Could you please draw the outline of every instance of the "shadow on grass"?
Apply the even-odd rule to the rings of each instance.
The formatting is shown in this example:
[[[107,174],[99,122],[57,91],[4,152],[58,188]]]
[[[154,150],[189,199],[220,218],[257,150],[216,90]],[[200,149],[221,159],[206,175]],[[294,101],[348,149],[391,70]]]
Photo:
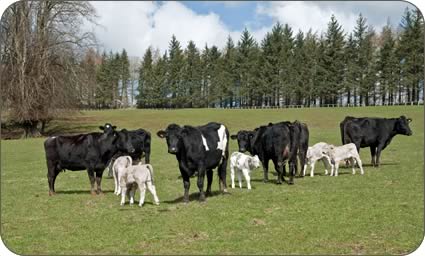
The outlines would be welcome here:
[[[229,192],[225,193],[224,193],[220,191],[212,191],[206,198],[207,201],[208,199],[209,198],[214,197],[220,195],[225,195],[230,194]],[[172,204],[183,203],[183,196],[177,198],[173,200],[162,201],[164,202],[162,203],[168,204]],[[200,192],[196,192],[189,195],[189,201],[198,201]]]
[[[58,195],[63,194],[89,194],[92,192],[89,190],[67,190],[63,191],[56,191],[57,196]],[[112,193],[113,193],[113,190],[102,190],[103,194]]]

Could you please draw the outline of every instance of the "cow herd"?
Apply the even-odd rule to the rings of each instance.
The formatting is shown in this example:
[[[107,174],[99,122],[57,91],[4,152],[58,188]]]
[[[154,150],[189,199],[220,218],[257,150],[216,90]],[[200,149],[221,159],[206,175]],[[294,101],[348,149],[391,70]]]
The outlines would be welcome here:
[[[284,182],[287,175],[287,184],[294,184],[294,178],[298,171],[298,162],[304,170],[299,172],[299,176],[305,176],[307,165],[311,166],[310,176],[314,176],[314,164],[319,160],[324,161],[326,170],[331,168],[331,176],[337,176],[340,161],[351,162],[354,175],[356,162],[362,174],[364,173],[359,154],[360,148],[370,147],[372,166],[379,166],[381,153],[389,144],[395,135],[412,135],[409,125],[411,119],[401,116],[397,118],[364,118],[346,117],[340,124],[342,146],[336,146],[321,142],[309,148],[309,131],[307,125],[298,121],[273,123],[260,126],[252,130],[242,130],[230,136],[226,125],[214,122],[199,126],[170,124],[163,130],[157,132],[158,137],[166,140],[169,153],[176,156],[184,187],[184,202],[189,202],[190,177],[197,176],[197,186],[199,190],[199,200],[204,201],[206,196],[210,195],[213,178],[213,169],[217,169],[220,191],[227,194],[226,173],[227,163],[230,159],[232,189],[234,186],[235,170],[238,177],[239,184],[242,188],[242,174],[247,183],[247,188],[251,189],[250,172],[261,165],[264,172],[264,182],[268,182],[269,161],[272,160],[277,176],[277,184]],[[125,129],[118,131],[115,126],[108,123],[99,127],[103,131],[70,136],[56,136],[47,138],[44,143],[48,173],[49,195],[55,194],[55,180],[60,172],[66,170],[87,170],[91,186],[91,194],[102,194],[101,184],[103,171],[110,165],[115,181],[115,194],[121,194],[121,203],[123,206],[126,194],[130,197],[130,204],[134,202],[135,189],[139,188],[141,195],[140,206],[142,206],[146,188],[153,194],[155,203],[159,204],[154,184],[153,168],[150,164],[151,142],[151,133],[143,129],[130,131]],[[236,140],[238,145],[238,152],[233,153],[229,160],[229,139]],[[206,191],[204,192],[205,175],[207,179]],[[288,163],[288,176],[286,171],[286,163]],[[142,157],[146,160],[142,165]],[[249,152],[251,156],[244,153]]]

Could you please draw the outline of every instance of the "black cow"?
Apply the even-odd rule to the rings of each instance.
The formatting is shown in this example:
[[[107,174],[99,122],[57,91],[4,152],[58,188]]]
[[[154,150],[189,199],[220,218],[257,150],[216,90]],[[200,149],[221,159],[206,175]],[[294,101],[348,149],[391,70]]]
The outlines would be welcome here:
[[[144,157],[146,165],[150,163],[151,143],[151,136],[150,132],[140,128],[140,129],[128,131],[129,138],[134,149],[134,152],[129,154],[129,153],[121,151],[115,154],[108,165],[109,173],[108,171],[108,176],[112,177],[112,166],[114,161],[119,157],[125,155],[129,155],[132,159],[134,164],[138,162]],[[104,132],[109,132],[105,127]],[[105,124],[106,128],[108,124]]]
[[[208,196],[211,192],[211,186],[213,177],[212,170],[218,166],[219,185],[222,192],[227,192],[226,177],[226,169],[228,157],[228,143],[229,133],[226,127],[219,123],[212,122],[205,125],[196,127],[190,126],[180,126],[176,124],[171,124],[164,130],[157,131],[157,135],[161,138],[166,138],[169,153],[176,155],[184,186],[184,201],[186,204],[189,200],[190,177],[197,173],[198,178],[197,183],[200,193],[199,200],[204,202],[205,196],[203,188],[205,173],[207,176],[207,188],[206,193]]]
[[[253,131],[239,131],[236,135],[232,135],[231,138],[238,140],[239,151],[242,152],[248,151],[253,155],[257,155],[262,163],[264,172],[264,182],[268,182],[268,166],[269,160],[272,160],[274,164],[276,172],[278,173],[277,184],[281,184],[284,180],[285,168],[285,162],[289,161],[289,179],[288,184],[293,184],[293,178],[296,172],[297,166],[297,153],[304,164],[308,145],[308,130],[306,125],[297,121],[293,123],[287,122],[282,122],[274,124],[271,123],[267,126],[261,126]]]
[[[381,153],[390,143],[394,136],[399,134],[404,135],[411,136],[412,132],[408,124],[413,120],[402,115],[398,118],[370,118],[366,117],[362,118],[358,118],[347,116],[340,124],[342,144],[353,143],[356,145],[358,152],[361,148],[370,147],[371,157],[371,162],[373,166],[379,166]]]
[[[69,136],[60,136],[48,138],[44,143],[48,171],[47,173],[49,188],[49,195],[55,194],[55,190],[54,186],[56,178],[60,171],[69,170],[73,171],[82,170],[87,170],[91,185],[91,193],[95,195],[94,184],[96,179],[97,186],[97,193],[101,194],[101,181],[103,172],[110,159],[119,151],[126,151],[133,154],[134,150],[130,142],[128,132],[124,130],[118,132],[111,128],[104,133],[92,133]]]

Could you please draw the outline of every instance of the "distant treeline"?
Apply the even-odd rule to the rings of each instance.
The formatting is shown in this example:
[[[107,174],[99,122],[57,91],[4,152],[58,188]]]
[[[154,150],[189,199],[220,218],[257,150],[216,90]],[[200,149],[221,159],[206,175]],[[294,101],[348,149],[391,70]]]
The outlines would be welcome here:
[[[424,26],[423,19],[419,11],[406,10],[397,32],[387,25],[377,34],[368,24],[362,15],[358,16],[357,24],[353,32],[348,34],[344,33],[336,18],[332,15],[325,34],[318,35],[310,31],[306,34],[300,31],[295,34],[290,26],[277,23],[259,44],[253,38],[249,31],[245,29],[236,45],[229,36],[224,49],[220,50],[215,46],[205,46],[201,51],[191,40],[186,49],[182,49],[177,39],[173,36],[169,45],[169,50],[161,56],[153,56],[152,49],[148,49],[143,57],[140,73],[137,106],[143,108],[168,107],[172,108],[197,107],[243,107],[250,106],[313,105],[335,104],[374,105],[417,102],[423,100],[424,63]]]

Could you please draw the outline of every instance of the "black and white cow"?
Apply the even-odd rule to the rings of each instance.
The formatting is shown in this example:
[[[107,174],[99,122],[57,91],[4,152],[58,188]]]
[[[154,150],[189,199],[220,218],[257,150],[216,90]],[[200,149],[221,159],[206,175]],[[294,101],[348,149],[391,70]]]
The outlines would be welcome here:
[[[285,170],[285,162],[288,161],[289,165],[289,179],[288,184],[293,184],[293,177],[297,171],[297,153],[299,156],[302,167],[305,163],[308,146],[309,133],[306,125],[297,121],[293,123],[287,122],[282,122],[274,124],[271,123],[267,126],[261,126],[253,131],[248,131],[244,130],[240,131],[235,135],[232,135],[231,138],[237,140],[240,152],[244,152],[248,151],[252,155],[258,155],[263,166],[264,174],[264,182],[268,182],[268,164],[271,159],[274,164],[276,172],[278,173],[277,184],[281,184],[284,180]]]
[[[401,116],[397,118],[370,118],[366,117],[362,118],[358,118],[347,116],[340,124],[342,144],[354,143],[359,153],[360,148],[370,147],[371,157],[371,162],[373,166],[379,166],[381,153],[390,143],[394,136],[399,134],[404,135],[411,136],[412,132],[408,124],[412,121],[412,119]]]
[[[57,175],[62,171],[67,170],[75,171],[80,170],[87,170],[91,186],[91,193],[95,194],[94,184],[96,179],[97,187],[97,193],[102,194],[101,181],[103,172],[108,163],[115,154],[119,151],[124,151],[129,153],[133,153],[134,149],[130,142],[128,132],[124,130],[117,132],[111,127],[104,133],[92,133],[69,136],[59,136],[49,137],[44,143],[48,171],[47,173],[49,188],[49,195],[55,194],[55,190],[54,186]]]
[[[171,124],[164,130],[157,131],[157,135],[161,138],[166,138],[169,153],[176,155],[184,186],[184,202],[189,202],[190,177],[197,173],[198,177],[197,183],[200,193],[199,201],[205,201],[204,186],[204,181],[205,173],[207,176],[207,188],[206,193],[208,196],[211,192],[211,186],[213,177],[212,170],[217,167],[218,171],[220,191],[227,192],[226,177],[226,168],[229,154],[228,151],[228,141],[229,133],[226,127],[219,123],[212,122],[205,125],[196,127],[190,126],[180,126],[176,124]]]

